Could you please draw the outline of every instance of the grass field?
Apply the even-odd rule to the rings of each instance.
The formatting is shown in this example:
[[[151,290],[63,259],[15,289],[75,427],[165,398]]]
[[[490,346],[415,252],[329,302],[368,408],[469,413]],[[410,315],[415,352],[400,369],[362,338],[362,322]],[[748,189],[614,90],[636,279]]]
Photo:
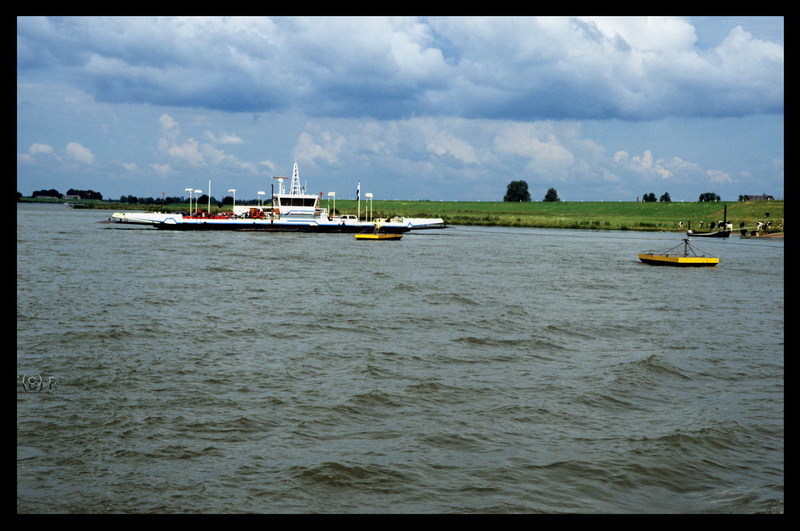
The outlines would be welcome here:
[[[725,206],[727,206],[727,218],[738,231],[740,222],[749,227],[754,227],[758,221],[771,220],[775,232],[784,222],[784,201],[726,202],[533,202],[522,203],[502,202],[444,202],[422,201],[374,201],[372,207],[373,217],[405,216],[410,217],[441,217],[449,225],[483,225],[556,228],[655,231],[684,231],[690,221],[692,228],[699,229],[701,220],[706,227],[723,219]],[[342,213],[355,214],[358,207],[355,201],[336,200],[336,209]],[[360,207],[362,217],[366,212],[367,204],[363,200]],[[769,211],[769,218],[764,217]]]
[[[659,231],[684,231],[690,222],[693,229],[699,229],[701,220],[706,227],[723,219],[725,206],[727,206],[727,218],[738,232],[741,221],[749,228],[754,228],[757,222],[772,221],[771,233],[782,231],[784,222],[784,201],[722,202],[599,202],[466,202],[381,200],[372,202],[371,209],[373,219],[395,216],[441,218],[449,225],[472,225],[614,230]],[[121,210],[147,210],[147,208],[117,203],[85,201],[81,206],[85,208],[99,208]],[[336,200],[336,210],[342,214],[358,214],[359,204],[354,200]],[[175,204],[151,208],[151,210],[186,210],[187,204]],[[360,205],[360,216],[366,218],[370,204],[362,200]],[[212,212],[230,210],[230,206],[219,208],[212,206]],[[328,208],[332,207],[324,198],[321,206]]]

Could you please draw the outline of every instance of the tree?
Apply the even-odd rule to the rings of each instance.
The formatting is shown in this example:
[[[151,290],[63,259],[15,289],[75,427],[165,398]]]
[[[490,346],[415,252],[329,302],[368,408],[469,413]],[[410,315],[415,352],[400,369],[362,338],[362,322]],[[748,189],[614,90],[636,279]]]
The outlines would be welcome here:
[[[102,194],[99,193],[92,190],[84,190],[74,189],[70,188],[67,192],[67,195],[73,196],[77,196],[82,199],[87,199],[102,200]]]
[[[656,198],[655,194],[651,192],[652,193],[647,194],[647,193],[643,195],[642,200],[644,202],[656,202]]]
[[[561,200],[558,198],[557,191],[553,188],[549,188],[543,200],[545,202],[558,202]]]
[[[503,200],[507,202],[529,202],[531,198],[529,191],[527,182],[523,180],[519,180],[510,182],[507,187],[507,192]]]
[[[714,193],[707,192],[700,195],[699,200],[701,202],[707,202],[720,201],[720,196]]]
[[[664,193],[659,199],[660,202],[671,202],[671,198],[669,194],[670,193]]]
[[[61,198],[63,197],[61,193],[54,189],[48,190],[42,190],[34,191],[31,196],[32,198],[41,197],[50,197]]]

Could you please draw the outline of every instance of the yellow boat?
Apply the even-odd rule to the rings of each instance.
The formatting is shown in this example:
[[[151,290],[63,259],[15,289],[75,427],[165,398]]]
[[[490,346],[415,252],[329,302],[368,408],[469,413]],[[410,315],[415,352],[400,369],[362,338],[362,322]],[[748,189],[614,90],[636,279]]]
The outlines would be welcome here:
[[[689,239],[684,239],[683,251],[676,251],[681,245],[675,247],[665,252],[661,253],[653,251],[644,251],[638,255],[639,259],[644,263],[655,265],[663,265],[689,267],[712,267],[719,264],[719,258],[702,255],[698,255],[695,249],[689,243]]]
[[[361,240],[398,240],[402,238],[402,234],[398,233],[357,233],[354,238]]]
[[[382,226],[380,223],[376,223],[370,230],[366,230],[355,234],[355,238],[361,240],[374,240],[378,241],[387,240],[398,240],[402,238],[402,234],[398,232],[391,232],[387,233],[382,231]]]

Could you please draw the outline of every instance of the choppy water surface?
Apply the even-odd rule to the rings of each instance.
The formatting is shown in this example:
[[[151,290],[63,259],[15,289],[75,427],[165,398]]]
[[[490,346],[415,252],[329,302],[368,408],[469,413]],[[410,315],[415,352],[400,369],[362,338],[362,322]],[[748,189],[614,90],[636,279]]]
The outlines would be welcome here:
[[[398,242],[361,242],[348,235],[171,232],[101,224],[110,213],[23,204],[17,211],[17,510],[21,513],[783,513],[784,503],[784,241],[768,239],[695,241],[697,247],[722,259],[717,268],[685,269],[644,265],[635,256],[644,249],[665,250],[681,242],[678,234],[461,227],[408,234]]]

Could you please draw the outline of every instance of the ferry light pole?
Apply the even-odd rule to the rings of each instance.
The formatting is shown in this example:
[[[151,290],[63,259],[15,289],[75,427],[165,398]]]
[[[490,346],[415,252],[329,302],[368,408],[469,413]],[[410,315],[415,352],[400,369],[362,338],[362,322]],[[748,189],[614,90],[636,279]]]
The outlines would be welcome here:
[[[365,196],[367,198],[368,202],[368,213],[369,211],[368,217],[368,221],[372,221],[372,202],[373,194],[371,193],[366,193]]]
[[[192,196],[193,189],[191,188],[186,188],[185,191],[188,192],[189,192],[189,214],[191,215]]]
[[[257,194],[259,197],[259,207],[262,207],[263,203],[262,202],[262,198],[261,196],[265,195],[265,192],[263,191],[258,191]]]
[[[198,206],[197,201],[199,198],[199,194],[201,194],[203,190],[197,189],[195,190],[194,190],[196,202],[195,200],[195,207],[198,211],[199,209],[199,204]]]
[[[229,193],[233,193],[233,202],[232,213],[236,212],[235,211],[235,199],[236,189],[229,189],[228,191]]]

